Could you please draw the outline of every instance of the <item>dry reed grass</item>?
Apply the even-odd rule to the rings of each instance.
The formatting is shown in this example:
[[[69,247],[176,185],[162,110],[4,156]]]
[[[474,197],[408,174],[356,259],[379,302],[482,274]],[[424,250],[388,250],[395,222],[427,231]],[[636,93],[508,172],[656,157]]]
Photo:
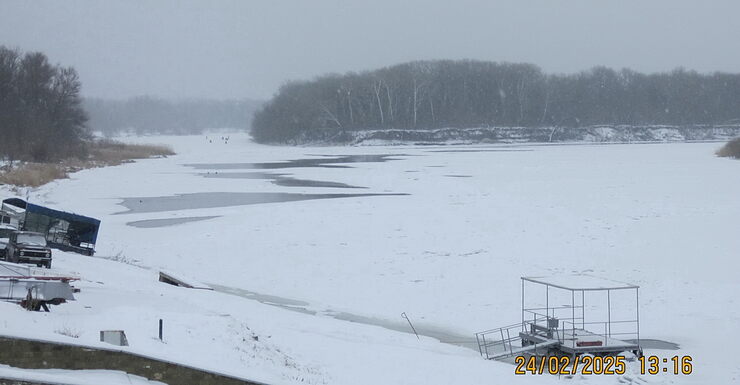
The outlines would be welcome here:
[[[106,139],[89,142],[86,148],[87,157],[83,159],[73,158],[54,163],[22,163],[14,167],[7,167],[0,171],[0,184],[12,185],[18,187],[38,187],[54,180],[67,178],[69,172],[74,172],[83,169],[118,165],[138,159],[143,159],[157,157],[164,157],[175,154],[173,150],[167,146],[162,145],[128,144]]]
[[[736,159],[740,159],[740,138],[735,138],[724,145],[723,147],[716,151],[716,155],[723,157],[731,157]]]

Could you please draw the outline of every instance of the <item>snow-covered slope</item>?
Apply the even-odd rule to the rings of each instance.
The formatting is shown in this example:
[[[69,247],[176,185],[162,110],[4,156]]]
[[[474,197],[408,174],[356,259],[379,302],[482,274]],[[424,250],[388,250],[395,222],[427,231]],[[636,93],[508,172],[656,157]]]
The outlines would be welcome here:
[[[179,155],[114,167],[82,171],[29,193],[31,200],[103,219],[96,258],[56,252],[54,269],[83,277],[77,302],[56,306],[50,314],[26,312],[14,305],[0,303],[0,333],[96,345],[99,329],[125,329],[133,351],[269,383],[364,384],[487,384],[499,382],[543,383],[565,381],[551,376],[515,376],[513,365],[482,360],[476,352],[450,341],[483,329],[513,323],[520,317],[519,276],[583,272],[641,284],[641,336],[679,343],[680,351],[646,350],[662,357],[692,354],[696,370],[690,376],[581,376],[574,380],[585,383],[737,383],[740,367],[727,344],[740,342],[732,332],[740,320],[736,296],[740,289],[737,271],[740,162],[714,157],[715,143],[594,146],[310,147],[274,147],[253,144],[246,135],[232,135],[228,143],[217,137],[151,137],[126,140],[172,144]],[[198,195],[200,208],[169,211],[136,210],[137,199],[150,208],[154,197],[201,193],[359,193],[391,194],[387,195],[229,206],[223,195]],[[233,163],[279,162],[292,159],[393,153],[392,161],[346,164],[353,168],[248,166]],[[258,172],[289,174],[296,179],[338,182],[366,189],[287,186],[243,174]],[[159,268],[219,286],[220,292],[175,288],[156,281]],[[420,330],[453,343],[391,330],[408,330],[400,312],[405,312]],[[165,319],[165,343],[156,340],[157,319]],[[126,225],[151,219],[159,227]],[[120,205],[121,198],[134,198],[129,209]],[[232,166],[186,166],[205,163],[228,163]],[[169,219],[178,219],[179,225],[159,226]]]

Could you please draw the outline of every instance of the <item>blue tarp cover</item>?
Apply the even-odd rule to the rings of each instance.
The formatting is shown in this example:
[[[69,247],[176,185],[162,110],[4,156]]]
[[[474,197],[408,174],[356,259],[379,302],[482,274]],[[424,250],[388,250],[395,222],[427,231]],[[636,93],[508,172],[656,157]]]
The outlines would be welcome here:
[[[61,219],[76,225],[74,226],[78,231],[78,237],[81,242],[95,244],[97,239],[98,231],[101,222],[97,219],[63,211],[51,209],[47,207],[29,203],[19,198],[10,198],[3,200],[3,203],[26,209],[26,213],[35,213],[57,219]]]

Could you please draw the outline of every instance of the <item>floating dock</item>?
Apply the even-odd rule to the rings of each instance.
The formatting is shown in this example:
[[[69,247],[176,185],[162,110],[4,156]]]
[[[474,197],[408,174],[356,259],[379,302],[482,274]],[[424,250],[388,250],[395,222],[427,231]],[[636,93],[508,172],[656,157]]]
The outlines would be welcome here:
[[[511,325],[475,333],[480,353],[485,359],[501,359],[518,355],[574,355],[585,354],[604,355],[630,351],[637,355],[641,354],[639,330],[639,286],[586,275],[570,275],[550,277],[522,277],[522,322]],[[535,285],[535,292],[539,289],[538,301],[532,301],[529,286]],[[614,306],[615,297],[619,297],[622,306]]]

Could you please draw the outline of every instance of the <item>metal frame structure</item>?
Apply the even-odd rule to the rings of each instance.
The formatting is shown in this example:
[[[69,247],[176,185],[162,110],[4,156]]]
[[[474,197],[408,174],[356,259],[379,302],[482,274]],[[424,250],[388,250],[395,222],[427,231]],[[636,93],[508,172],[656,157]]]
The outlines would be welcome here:
[[[547,277],[521,277],[521,323],[476,333],[476,337],[481,354],[488,359],[502,358],[521,353],[532,354],[551,353],[556,350],[561,354],[580,354],[584,353],[601,354],[617,353],[623,351],[631,351],[641,354],[639,327],[639,286],[600,278],[588,275],[581,274]],[[614,319],[611,298],[614,291],[635,291],[634,318]],[[595,292],[606,292],[606,319],[599,319],[591,314],[587,323],[586,295]],[[527,306],[527,283],[544,286],[545,291],[544,306]],[[551,299],[551,290],[556,290],[570,294],[570,305],[556,305]],[[611,330],[615,326],[619,326],[616,331]],[[616,313],[617,317],[625,315]],[[521,346],[514,347],[515,342]]]
[[[0,211],[8,213],[7,217],[18,221],[19,230],[39,232],[45,235],[49,246],[65,251],[70,251],[93,256],[101,221],[93,218],[49,208],[27,202],[19,198],[9,198],[2,201],[2,207]]]
[[[4,301],[22,304],[27,310],[42,310],[49,311],[48,305],[58,305],[67,301],[75,299],[73,294],[75,290],[69,283],[78,279],[71,277],[39,276],[33,275],[30,267],[6,262],[0,262],[0,301]]]

